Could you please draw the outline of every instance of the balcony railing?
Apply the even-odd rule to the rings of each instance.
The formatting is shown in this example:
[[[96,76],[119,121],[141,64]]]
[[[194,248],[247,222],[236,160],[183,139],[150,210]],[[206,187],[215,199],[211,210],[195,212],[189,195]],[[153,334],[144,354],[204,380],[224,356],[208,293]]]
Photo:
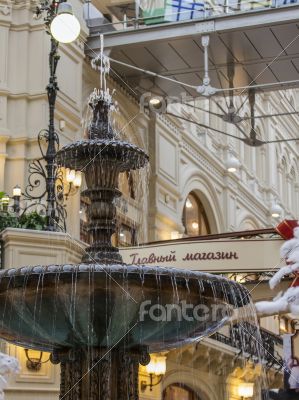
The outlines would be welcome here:
[[[261,342],[256,334],[257,330],[256,327],[247,323],[243,323],[242,325],[234,325],[232,328],[229,337],[218,332],[212,335],[211,338],[231,347],[239,350],[239,357],[250,358],[256,362],[259,358],[260,355],[266,368],[274,368],[278,370],[283,369],[283,359],[277,350],[282,348],[282,338],[263,329],[260,330],[261,334]]]
[[[93,24],[91,19],[87,21],[90,28],[91,34],[106,32],[119,31],[134,30],[146,27],[155,26],[162,24],[184,22],[193,20],[198,22],[209,19],[229,15],[269,9],[274,9],[287,6],[291,6],[299,3],[299,0],[266,0],[262,1],[254,0],[223,0],[215,1],[193,0],[147,0],[140,9],[133,3],[124,4],[108,7],[111,11],[110,15],[105,15],[106,18],[101,19],[101,23]],[[140,14],[136,16],[136,10],[137,9]]]

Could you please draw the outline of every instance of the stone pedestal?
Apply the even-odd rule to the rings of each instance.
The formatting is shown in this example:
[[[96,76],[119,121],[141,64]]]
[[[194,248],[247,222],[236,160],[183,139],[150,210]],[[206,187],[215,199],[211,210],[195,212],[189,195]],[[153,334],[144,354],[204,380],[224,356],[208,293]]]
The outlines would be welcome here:
[[[38,265],[63,264],[76,264],[81,260],[86,244],[72,239],[67,233],[38,231],[34,230],[13,228],[8,228],[1,232],[2,248],[2,268],[16,268],[24,266]]]

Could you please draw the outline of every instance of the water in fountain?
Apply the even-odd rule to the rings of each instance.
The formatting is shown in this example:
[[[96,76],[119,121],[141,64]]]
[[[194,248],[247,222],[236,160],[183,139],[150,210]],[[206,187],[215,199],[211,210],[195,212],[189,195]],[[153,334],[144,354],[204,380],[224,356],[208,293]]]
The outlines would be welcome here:
[[[1,271],[0,276],[0,336],[17,345],[52,352],[52,362],[61,363],[61,383],[60,398],[68,400],[138,400],[138,365],[149,363],[149,352],[159,351],[190,343],[212,334],[229,321],[233,311],[250,303],[250,298],[246,289],[241,285],[213,275],[169,268],[129,265],[124,264],[117,248],[112,246],[111,239],[116,227],[116,213],[115,198],[119,197],[118,178],[120,173],[141,168],[148,163],[148,157],[142,149],[125,141],[117,139],[109,121],[109,110],[112,105],[111,97],[102,92],[96,92],[89,98],[93,117],[89,126],[87,138],[66,146],[59,151],[57,159],[61,166],[84,171],[87,188],[83,194],[90,199],[87,207],[88,227],[92,241],[79,265],[57,265],[26,267]],[[181,318],[178,308],[184,303],[196,305],[198,318]],[[161,310],[170,310],[167,318],[161,318]],[[153,315],[147,311],[152,304],[157,312]]]

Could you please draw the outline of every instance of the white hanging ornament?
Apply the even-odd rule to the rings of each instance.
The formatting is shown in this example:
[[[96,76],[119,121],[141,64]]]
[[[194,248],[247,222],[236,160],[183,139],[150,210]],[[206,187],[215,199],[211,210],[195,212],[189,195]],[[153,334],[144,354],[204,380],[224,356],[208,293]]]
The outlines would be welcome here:
[[[259,316],[273,315],[278,314],[292,313],[297,316],[299,316],[299,287],[298,283],[299,265],[299,226],[293,230],[293,238],[285,242],[281,248],[280,253],[281,257],[285,259],[286,263],[283,267],[281,267],[269,281],[270,288],[273,289],[281,282],[282,278],[288,275],[295,274],[296,278],[293,282],[291,287],[284,292],[282,292],[271,301],[267,301],[257,302],[255,305]]]
[[[16,373],[20,372],[20,370],[19,361],[15,358],[3,353],[0,353],[0,400],[4,400],[4,390],[7,386],[9,375],[12,373],[16,374]]]

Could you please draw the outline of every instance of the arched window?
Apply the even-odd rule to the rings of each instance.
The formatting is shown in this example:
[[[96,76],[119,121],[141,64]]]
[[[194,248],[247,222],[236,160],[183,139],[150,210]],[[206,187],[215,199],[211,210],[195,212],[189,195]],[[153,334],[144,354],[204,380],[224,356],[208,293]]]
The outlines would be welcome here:
[[[184,385],[177,383],[169,386],[164,390],[163,396],[163,400],[201,400],[198,394],[194,391],[185,385]]]
[[[131,173],[127,171],[119,175],[119,188],[122,193],[125,196],[123,197],[135,199],[134,181],[133,178],[132,173]]]
[[[203,206],[201,202],[197,196],[194,192],[190,192],[185,202],[183,213],[183,222],[185,229],[185,234],[189,236],[196,236],[210,234],[210,228],[207,216]]]
[[[118,239],[117,242],[117,246],[120,247],[132,246],[137,244],[136,233],[136,228],[132,226],[122,223],[121,223],[119,227],[117,229],[117,235]]]

